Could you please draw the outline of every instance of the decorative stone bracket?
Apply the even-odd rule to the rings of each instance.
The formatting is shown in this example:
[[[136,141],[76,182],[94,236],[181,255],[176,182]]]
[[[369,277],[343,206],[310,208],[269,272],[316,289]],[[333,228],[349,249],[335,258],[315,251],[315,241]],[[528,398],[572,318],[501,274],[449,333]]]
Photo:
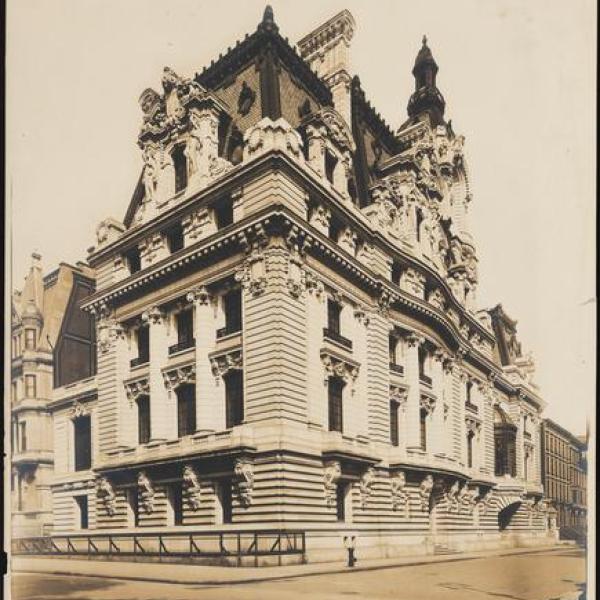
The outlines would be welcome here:
[[[434,484],[433,476],[428,473],[422,481],[419,486],[419,498],[420,496],[422,510],[428,510],[429,506],[429,503]]]
[[[422,395],[420,397],[420,404],[419,402],[420,409],[424,410],[428,415],[432,414],[435,408],[436,404],[436,400],[430,396]]]
[[[153,513],[155,492],[150,480],[144,471],[140,471],[138,474],[137,481],[139,504],[142,509],[148,514]]]
[[[449,512],[453,511],[458,512],[460,503],[458,496],[460,489],[460,484],[458,480],[455,480],[451,486],[447,490],[445,494]]]
[[[193,466],[189,465],[185,465],[183,471],[182,477],[184,496],[193,510],[199,509],[201,505],[201,489],[198,476]]]
[[[373,467],[369,467],[363,474],[359,482],[361,505],[364,510],[368,505],[368,500],[372,493],[372,486],[374,482],[375,478],[375,472]]]
[[[125,382],[124,385],[127,397],[130,402],[136,401],[140,396],[149,395],[150,392],[149,381],[147,378],[129,382]]]
[[[342,474],[341,466],[339,461],[330,461],[324,464],[324,479],[323,479],[326,502],[328,506],[335,506],[337,499],[337,484]]]
[[[243,459],[237,459],[234,468],[235,481],[239,500],[242,506],[247,507],[252,503],[252,497],[254,482],[253,464],[247,460]]]
[[[358,365],[345,360],[325,350],[321,350],[321,359],[325,372],[324,384],[327,385],[330,377],[339,377],[346,383],[350,382],[354,383],[358,376],[359,372],[359,367]]]
[[[398,471],[390,478],[392,505],[392,509],[395,510],[399,509],[400,507],[404,507],[405,516],[408,518],[410,505],[409,504],[409,494],[405,491],[406,483],[406,476],[404,471]]]
[[[210,359],[212,371],[215,377],[217,382],[232,370],[241,370],[243,367],[243,358],[241,350],[235,350],[220,355],[211,357]]]
[[[196,376],[195,365],[192,364],[169,370],[163,372],[163,377],[165,385],[169,394],[180,386],[187,384],[194,384],[196,381]]]
[[[89,415],[89,411],[87,407],[79,401],[75,400],[71,408],[70,413],[70,419],[76,419],[80,417]]]
[[[116,495],[112,485],[106,477],[100,477],[96,482],[96,490],[98,499],[105,507],[108,515],[112,517],[116,511]]]

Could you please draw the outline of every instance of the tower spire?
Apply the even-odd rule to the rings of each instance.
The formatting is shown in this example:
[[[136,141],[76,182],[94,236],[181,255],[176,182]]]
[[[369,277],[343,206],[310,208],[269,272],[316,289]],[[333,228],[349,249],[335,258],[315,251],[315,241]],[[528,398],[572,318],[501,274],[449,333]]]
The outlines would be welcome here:
[[[433,127],[444,123],[443,114],[444,116],[445,103],[444,99],[436,85],[436,77],[438,70],[437,64],[427,43],[427,36],[423,35],[422,42],[422,46],[418,52],[412,72],[415,79],[415,90],[410,99],[408,105],[408,113],[411,118],[417,117],[421,114],[425,113],[429,114]]]

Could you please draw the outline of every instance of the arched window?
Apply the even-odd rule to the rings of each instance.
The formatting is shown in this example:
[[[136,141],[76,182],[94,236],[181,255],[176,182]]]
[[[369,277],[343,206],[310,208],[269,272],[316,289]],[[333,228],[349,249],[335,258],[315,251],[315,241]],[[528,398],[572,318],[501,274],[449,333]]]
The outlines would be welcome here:
[[[468,468],[473,468],[473,446],[474,432],[470,430],[467,434],[467,464]]]
[[[176,391],[177,397],[178,421],[178,437],[190,435],[196,431],[196,414],[195,391],[195,385],[191,384],[187,384],[179,386]]]
[[[494,415],[494,431],[495,453],[495,472],[496,476],[508,475],[512,476],[516,476],[516,435],[517,427],[511,423],[505,413],[500,408],[495,408]]]

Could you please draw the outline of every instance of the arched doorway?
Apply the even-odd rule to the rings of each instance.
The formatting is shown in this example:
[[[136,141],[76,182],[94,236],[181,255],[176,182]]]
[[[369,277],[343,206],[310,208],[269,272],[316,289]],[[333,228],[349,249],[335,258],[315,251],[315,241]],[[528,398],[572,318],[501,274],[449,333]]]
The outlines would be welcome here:
[[[521,501],[517,502],[514,502],[503,508],[498,512],[498,527],[499,531],[505,531],[510,524],[513,517],[518,511],[521,505]]]

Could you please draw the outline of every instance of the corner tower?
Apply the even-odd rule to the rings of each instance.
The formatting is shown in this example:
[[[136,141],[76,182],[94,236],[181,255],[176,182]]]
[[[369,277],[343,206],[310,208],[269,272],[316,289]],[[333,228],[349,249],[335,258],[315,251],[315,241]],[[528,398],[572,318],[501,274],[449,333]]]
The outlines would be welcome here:
[[[416,58],[412,73],[415,79],[415,90],[409,100],[408,107],[408,113],[411,119],[417,118],[424,113],[429,114],[432,127],[444,124],[444,120],[445,100],[436,85],[436,78],[438,70],[437,64],[428,45],[426,36],[423,35],[422,46]]]

